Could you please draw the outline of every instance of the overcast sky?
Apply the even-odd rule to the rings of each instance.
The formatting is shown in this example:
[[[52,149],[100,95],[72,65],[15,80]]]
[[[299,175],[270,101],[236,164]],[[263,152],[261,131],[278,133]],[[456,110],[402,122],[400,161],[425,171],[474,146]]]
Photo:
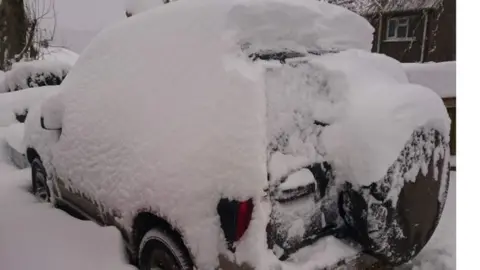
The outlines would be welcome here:
[[[63,28],[70,28],[76,30],[99,30],[107,25],[111,23],[125,18],[125,4],[125,0],[55,0],[55,6],[57,14],[57,25]]]
[[[120,20],[126,19],[125,14],[125,0],[55,0],[56,22],[55,45],[65,46],[79,53],[101,29]]]

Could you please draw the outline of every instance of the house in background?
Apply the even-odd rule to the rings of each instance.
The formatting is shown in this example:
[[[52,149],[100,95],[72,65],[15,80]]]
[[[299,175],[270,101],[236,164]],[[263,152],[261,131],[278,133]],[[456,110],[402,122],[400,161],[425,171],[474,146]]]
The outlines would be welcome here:
[[[363,0],[364,4],[359,4],[354,11],[365,17],[372,25],[375,29],[374,40],[372,52],[383,53],[402,62],[435,62],[452,61],[456,60],[456,0]]]
[[[411,82],[428,87],[436,92],[443,100],[451,120],[450,146],[452,155],[456,155],[456,40],[456,0],[332,0],[331,2],[344,6],[361,15],[367,19],[375,29],[372,52],[383,53],[404,63],[404,67]],[[425,62],[445,62],[435,64]],[[408,63],[425,63],[421,65]]]

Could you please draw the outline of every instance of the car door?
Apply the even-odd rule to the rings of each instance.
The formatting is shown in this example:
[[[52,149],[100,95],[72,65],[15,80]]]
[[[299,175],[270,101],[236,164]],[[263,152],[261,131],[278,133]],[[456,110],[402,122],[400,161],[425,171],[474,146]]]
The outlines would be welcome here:
[[[59,191],[61,195],[61,199],[71,207],[85,215],[89,218],[102,225],[104,224],[104,218],[99,205],[86,194],[81,193],[71,188],[75,186],[74,181],[69,179],[66,181],[63,179],[57,177],[57,183]]]
[[[53,189],[59,198],[59,200],[97,222],[103,225],[103,217],[98,205],[91,199],[92,197],[87,194],[79,192],[75,185],[75,180],[68,176],[55,174]],[[57,167],[54,161],[62,160],[62,158],[55,158],[55,151],[51,151],[55,146],[54,144],[61,140],[64,135],[62,131],[62,122],[64,109],[65,109],[61,99],[61,95],[57,94],[42,104],[41,111],[41,116],[40,120],[41,126],[46,132],[54,131],[58,134],[54,143],[49,146],[52,156],[51,161],[53,169]],[[82,177],[77,175],[74,177]]]

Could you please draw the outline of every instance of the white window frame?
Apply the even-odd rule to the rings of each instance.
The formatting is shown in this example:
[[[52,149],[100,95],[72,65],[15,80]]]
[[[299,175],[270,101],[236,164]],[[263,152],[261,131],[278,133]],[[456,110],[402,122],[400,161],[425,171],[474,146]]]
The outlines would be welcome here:
[[[385,41],[411,41],[415,40],[415,37],[413,37],[409,36],[410,17],[408,16],[405,16],[401,17],[392,17],[388,19],[387,24]],[[406,27],[406,37],[398,37],[398,28],[401,27]],[[394,20],[396,23],[394,36],[389,36],[390,25]],[[402,21],[406,21],[402,23],[399,22]]]

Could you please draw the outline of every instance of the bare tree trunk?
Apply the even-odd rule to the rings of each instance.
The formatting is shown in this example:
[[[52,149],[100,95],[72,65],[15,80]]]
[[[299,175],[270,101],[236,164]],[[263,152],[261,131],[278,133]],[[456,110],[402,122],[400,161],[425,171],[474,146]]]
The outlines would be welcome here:
[[[29,22],[24,7],[24,0],[2,0],[0,4],[0,70],[5,70],[10,68],[12,59],[17,59],[19,54],[24,51],[27,41],[27,33],[29,26]]]

